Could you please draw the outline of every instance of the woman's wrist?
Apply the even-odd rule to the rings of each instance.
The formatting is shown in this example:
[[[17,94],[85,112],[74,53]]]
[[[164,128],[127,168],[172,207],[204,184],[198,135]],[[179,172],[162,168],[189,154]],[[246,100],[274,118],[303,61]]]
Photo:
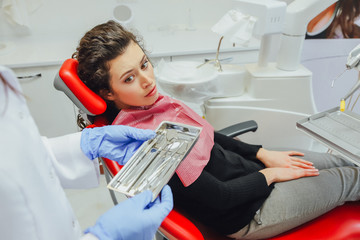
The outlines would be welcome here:
[[[272,184],[276,179],[274,171],[271,170],[271,168],[266,168],[259,171],[259,172],[263,174],[265,178],[268,185],[268,186]]]
[[[262,158],[263,160],[267,150],[263,148],[259,148],[259,149],[256,155],[256,158],[260,160],[261,162],[262,160]]]

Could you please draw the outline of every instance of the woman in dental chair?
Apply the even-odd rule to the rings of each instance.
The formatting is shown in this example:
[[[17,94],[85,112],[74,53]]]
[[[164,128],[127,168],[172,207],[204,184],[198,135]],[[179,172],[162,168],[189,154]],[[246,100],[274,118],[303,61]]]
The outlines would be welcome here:
[[[204,127],[200,137],[190,154],[182,162],[169,183],[173,192],[175,206],[189,213],[199,221],[226,236],[238,239],[260,239],[272,237],[309,221],[348,201],[356,201],[360,199],[360,169],[349,162],[334,155],[304,151],[273,151],[265,149],[260,145],[251,145],[225,136],[215,132],[211,125],[181,102],[158,93],[152,66],[138,40],[133,34],[114,21],[110,21],[95,27],[85,34],[73,56],[79,62],[78,75],[85,84],[107,102],[108,108],[105,114],[112,123],[147,129],[155,129],[164,120]]]

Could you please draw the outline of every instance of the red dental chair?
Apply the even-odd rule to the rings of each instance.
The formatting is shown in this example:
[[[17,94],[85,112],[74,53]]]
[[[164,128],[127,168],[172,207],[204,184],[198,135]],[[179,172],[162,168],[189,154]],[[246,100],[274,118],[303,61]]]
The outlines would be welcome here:
[[[303,225],[271,239],[272,240],[295,240],[328,239],[339,240],[360,239],[360,205],[357,201],[338,207],[322,216]],[[106,103],[97,95],[87,88],[77,75],[77,70],[78,62],[74,59],[67,59],[61,67],[58,74],[55,78],[54,84],[55,88],[62,91],[73,101],[76,106],[87,114],[94,116],[102,114],[106,108]],[[229,238],[222,236],[200,224],[184,214],[175,209],[173,209],[160,226],[159,231],[165,238],[171,240],[175,239],[182,240],[224,240]],[[219,132],[231,136],[236,136],[249,131],[256,131],[258,125],[253,121],[249,121],[225,128]],[[115,162],[105,158],[101,159],[103,164],[107,183],[112,179],[122,167]],[[107,125],[106,119],[99,117],[94,118],[93,126],[96,127]],[[110,189],[110,194],[114,203],[117,204],[117,200],[113,192]]]

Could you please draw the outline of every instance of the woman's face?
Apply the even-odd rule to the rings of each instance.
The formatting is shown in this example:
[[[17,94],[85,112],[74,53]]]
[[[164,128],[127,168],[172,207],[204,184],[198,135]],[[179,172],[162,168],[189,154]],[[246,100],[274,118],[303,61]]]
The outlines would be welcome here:
[[[131,42],[124,52],[124,53],[109,62],[110,70],[110,91],[106,91],[106,93],[101,95],[106,99],[114,102],[117,108],[122,109],[128,108],[132,106],[145,106],[152,105],[157,100],[158,96],[153,68],[143,51],[135,42]]]

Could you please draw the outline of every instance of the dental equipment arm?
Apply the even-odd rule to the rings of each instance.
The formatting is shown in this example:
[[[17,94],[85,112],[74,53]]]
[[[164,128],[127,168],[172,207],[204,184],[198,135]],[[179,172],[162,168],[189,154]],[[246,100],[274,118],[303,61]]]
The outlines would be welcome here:
[[[348,56],[346,65],[347,69],[352,69],[356,67],[357,67],[360,72],[360,67],[359,62],[360,64],[360,44],[359,44],[350,52]]]
[[[305,38],[306,28],[309,22],[321,12],[334,3],[339,0],[295,0],[289,4],[286,10],[286,13],[282,35],[281,43],[278,55],[277,66],[279,69],[287,71],[294,71],[299,69],[303,43]]]
[[[259,55],[258,64],[259,67],[266,67],[268,63],[270,57],[270,53],[272,48],[272,35],[274,34],[281,33],[282,28],[285,17],[286,9],[286,3],[281,1],[257,0],[234,0],[234,7],[239,9],[242,12],[247,15],[253,16],[257,19],[253,31],[253,35],[261,38],[261,43],[259,51]]]
[[[359,43],[349,54],[347,60],[346,67],[347,69],[351,69],[356,68],[360,71],[360,45]],[[341,99],[340,106],[340,111],[344,111],[345,109],[345,102],[354,92],[360,88],[360,74],[357,82],[351,90]]]
[[[277,62],[277,68],[286,71],[295,71],[299,68],[303,42],[304,42],[306,32],[306,28],[309,22],[320,13],[339,0],[294,0],[286,6],[286,5],[283,1],[267,0],[234,0],[234,7],[238,8],[245,14],[256,17],[257,21],[252,34],[262,38],[259,53],[258,67],[266,67],[270,52],[273,47],[272,44],[271,35],[277,33],[282,33],[282,37]]]

